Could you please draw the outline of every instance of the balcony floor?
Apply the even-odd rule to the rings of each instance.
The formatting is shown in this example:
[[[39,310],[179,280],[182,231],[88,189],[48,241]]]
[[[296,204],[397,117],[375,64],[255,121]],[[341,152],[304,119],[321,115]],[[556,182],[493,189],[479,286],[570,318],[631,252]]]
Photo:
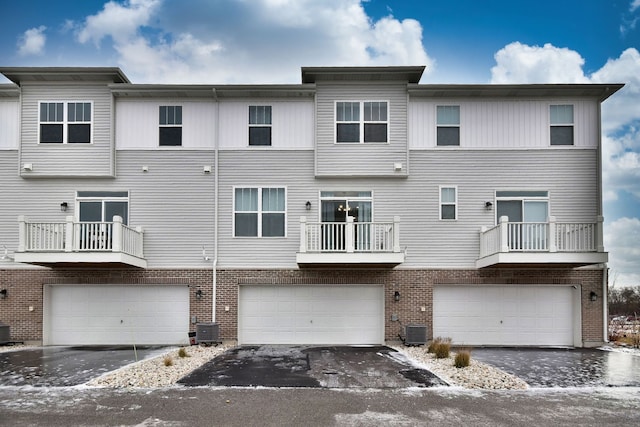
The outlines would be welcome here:
[[[329,253],[296,253],[296,261],[299,267],[304,268],[326,268],[333,267],[356,268],[392,268],[404,262],[405,256],[404,252],[382,253],[372,253],[360,252],[354,253],[333,252]]]
[[[24,263],[54,268],[97,268],[130,267],[147,268],[147,261],[124,253],[102,252],[15,252],[15,262]]]
[[[546,252],[509,252],[505,253],[496,253],[476,260],[476,268],[484,268],[489,267],[494,268],[505,267],[510,268],[529,267],[542,268],[546,267],[553,268],[573,268],[597,264],[602,264],[608,262],[608,253],[604,252],[556,252],[552,253]]]

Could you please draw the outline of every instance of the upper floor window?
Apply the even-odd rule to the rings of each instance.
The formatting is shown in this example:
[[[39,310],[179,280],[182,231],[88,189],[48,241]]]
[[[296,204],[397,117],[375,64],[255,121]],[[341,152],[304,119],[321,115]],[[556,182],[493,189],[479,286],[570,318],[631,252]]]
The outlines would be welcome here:
[[[437,146],[460,146],[460,106],[454,105],[448,105],[446,106],[437,106]]]
[[[573,105],[550,105],[550,145],[574,145],[574,130]]]
[[[235,188],[234,193],[234,236],[239,237],[285,237],[286,211],[286,193],[285,188],[258,188]]]
[[[61,102],[39,102],[39,143],[91,143],[92,111],[92,102],[74,102],[65,101]]]
[[[384,143],[388,142],[388,103],[385,101],[358,101],[354,102],[336,102],[336,142],[341,143]]]
[[[249,146],[271,146],[272,110],[272,106],[249,106]]]
[[[457,187],[453,186],[440,186],[440,220],[457,220]]]
[[[77,208],[78,220],[81,222],[112,222],[114,216],[120,216],[123,220],[123,224],[128,224],[128,210],[129,196],[127,191],[77,191]]]
[[[182,106],[159,106],[159,146],[182,146]]]

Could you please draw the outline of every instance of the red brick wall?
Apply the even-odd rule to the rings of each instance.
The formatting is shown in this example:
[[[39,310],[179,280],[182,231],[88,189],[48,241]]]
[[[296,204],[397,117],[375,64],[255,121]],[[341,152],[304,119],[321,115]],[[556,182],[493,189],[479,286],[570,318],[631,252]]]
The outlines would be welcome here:
[[[396,340],[403,324],[418,323],[428,325],[431,329],[433,286],[440,284],[480,285],[501,284],[524,284],[574,285],[582,287],[582,337],[584,342],[603,342],[602,283],[603,270],[538,269],[428,270],[333,270],[329,269],[275,270],[223,270],[217,271],[217,299],[216,320],[220,325],[221,338],[234,340],[237,336],[238,286],[243,284],[292,285],[334,284],[339,285],[372,284],[385,285],[385,339]],[[43,300],[43,286],[49,284],[185,284],[190,286],[190,316],[197,316],[198,323],[211,321],[212,296],[212,270],[155,270],[121,269],[88,270],[83,269],[54,269],[50,270],[0,270],[0,289],[7,289],[8,297],[0,301],[0,321],[10,325],[12,341],[42,340]],[[195,292],[199,287],[203,292],[203,298],[196,301]],[[598,300],[592,303],[589,296],[591,291],[598,293]],[[401,293],[400,301],[394,302],[394,291]],[[392,314],[398,314],[399,322],[390,321]]]

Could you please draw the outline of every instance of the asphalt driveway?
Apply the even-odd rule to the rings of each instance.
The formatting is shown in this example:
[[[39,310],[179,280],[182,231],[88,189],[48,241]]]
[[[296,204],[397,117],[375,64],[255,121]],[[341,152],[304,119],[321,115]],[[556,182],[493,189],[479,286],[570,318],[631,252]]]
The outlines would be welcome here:
[[[384,346],[363,347],[303,347],[281,346],[244,346],[227,351],[180,380],[179,383],[188,386],[254,386],[277,387],[367,388],[393,388],[447,386],[440,379],[427,370],[417,368],[399,353],[392,349]]]
[[[92,347],[46,347],[28,348],[0,353],[0,386],[21,386],[25,385],[54,387],[71,386],[82,384],[105,373],[119,368],[135,361],[140,360],[159,352],[163,351],[163,347],[137,347],[135,352],[132,347],[110,346],[94,346]]]
[[[525,381],[532,387],[572,387],[629,386],[636,387],[640,386],[640,357],[632,354],[583,348],[567,349],[501,348],[478,348],[472,350],[472,358],[489,364],[517,376]]]

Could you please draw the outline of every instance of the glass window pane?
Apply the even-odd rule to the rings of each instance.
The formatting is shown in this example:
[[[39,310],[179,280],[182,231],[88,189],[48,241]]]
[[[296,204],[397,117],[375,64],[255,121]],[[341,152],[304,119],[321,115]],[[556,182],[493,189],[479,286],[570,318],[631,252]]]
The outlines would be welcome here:
[[[91,121],[91,103],[84,103],[83,112],[83,121]]]
[[[68,143],[90,143],[91,124],[68,124]]]
[[[437,127],[437,146],[460,146],[460,131],[459,127]]]
[[[64,122],[63,121],[63,111],[64,113],[63,103],[54,103],[55,107],[53,111],[55,112],[55,119],[51,118],[50,117],[50,121]],[[51,112],[50,110],[50,114],[51,116]]]
[[[441,202],[444,203],[455,203],[455,188],[441,188]]]
[[[509,201],[505,201],[499,200],[497,203],[497,220],[499,223],[500,217],[504,216],[508,217],[509,222],[520,222],[523,220],[522,211],[522,201],[518,200]]]
[[[257,127],[253,126],[249,128],[249,146],[271,146],[271,127]]]
[[[437,106],[437,125],[460,125],[460,113],[459,106]]]
[[[456,219],[455,214],[456,209],[455,205],[442,205],[441,208],[441,218],[444,219]]]
[[[174,109],[174,119],[173,124],[177,125],[181,125],[182,123],[182,107],[180,106],[175,106]]]
[[[102,202],[98,201],[93,202],[79,202],[79,220],[82,222],[98,222],[102,221]]]
[[[257,213],[235,213],[235,225],[234,236],[250,236],[257,237]]]
[[[262,191],[262,211],[285,211],[285,188],[264,188]]]
[[[69,103],[68,106],[68,121],[72,122],[75,121],[76,121],[76,104],[74,103]]]
[[[496,191],[496,197],[548,197],[548,191]]]
[[[364,142],[387,142],[387,124],[380,124],[368,123],[364,125]]]
[[[573,105],[550,105],[550,124],[573,124]]]
[[[284,213],[263,213],[262,218],[262,237],[283,237],[285,234],[285,217]]]
[[[550,145],[574,145],[573,132],[573,126],[551,126],[550,131]]]
[[[121,202],[117,201],[105,201],[105,210],[104,221],[109,222],[113,221],[113,217],[117,215],[121,217],[125,225],[128,224],[128,202],[124,201]]]
[[[162,125],[166,125],[167,123],[167,107],[165,106],[160,106],[159,109],[159,124]]]
[[[182,146],[182,127],[159,127],[159,146]]]
[[[128,197],[128,191],[78,191],[78,197],[98,197],[107,198],[124,197]]]
[[[546,222],[548,217],[548,203],[544,201],[524,201],[524,211],[523,222]]]
[[[336,121],[359,121],[359,102],[337,102]]]
[[[254,212],[258,210],[258,188],[236,188],[235,193],[235,210],[238,211],[254,211]]]
[[[271,124],[271,106],[249,106],[249,124]]]
[[[41,103],[40,106],[40,121],[42,122],[46,122],[48,118],[47,111],[48,113],[48,104],[46,103]]]
[[[337,142],[360,142],[359,129],[359,124],[346,124],[338,123],[337,126]]]
[[[63,143],[63,124],[41,124],[40,127],[40,143]]]

